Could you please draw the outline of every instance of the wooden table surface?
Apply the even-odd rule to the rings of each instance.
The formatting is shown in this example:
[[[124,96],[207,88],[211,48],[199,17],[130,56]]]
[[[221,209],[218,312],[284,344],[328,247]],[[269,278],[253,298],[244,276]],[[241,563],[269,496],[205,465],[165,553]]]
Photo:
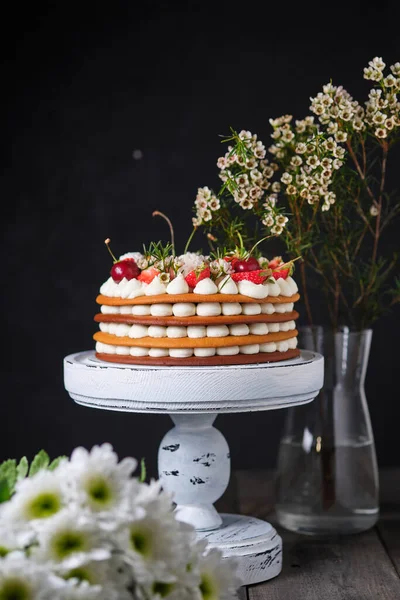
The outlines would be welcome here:
[[[400,600],[400,469],[382,469],[380,476],[380,498],[381,516],[376,526],[367,532],[346,536],[319,537],[301,535],[286,531],[277,524],[273,509],[274,497],[273,473],[268,471],[233,471],[228,489],[216,506],[219,511],[255,516],[268,521],[274,525],[283,540],[283,567],[280,576],[265,582],[244,587],[239,590],[240,600]]]

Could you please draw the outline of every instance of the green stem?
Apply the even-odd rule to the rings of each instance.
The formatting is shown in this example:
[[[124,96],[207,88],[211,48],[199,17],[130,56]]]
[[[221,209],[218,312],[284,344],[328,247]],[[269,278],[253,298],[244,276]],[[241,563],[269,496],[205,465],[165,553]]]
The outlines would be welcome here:
[[[183,251],[184,254],[187,253],[189,246],[197,229],[197,227],[194,227],[187,241]]]

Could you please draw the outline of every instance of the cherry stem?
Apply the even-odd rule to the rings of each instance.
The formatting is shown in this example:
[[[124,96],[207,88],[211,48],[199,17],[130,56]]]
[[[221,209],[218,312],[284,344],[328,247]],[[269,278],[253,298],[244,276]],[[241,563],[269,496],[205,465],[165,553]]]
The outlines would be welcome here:
[[[175,249],[174,232],[173,228],[172,223],[168,217],[163,213],[159,211],[154,211],[151,216],[160,216],[166,220],[169,226],[171,238],[171,244],[173,253],[175,256]]]
[[[114,263],[118,262],[118,261],[112,252],[109,246],[109,244],[111,240],[108,237],[105,241],[106,246],[112,258]]]

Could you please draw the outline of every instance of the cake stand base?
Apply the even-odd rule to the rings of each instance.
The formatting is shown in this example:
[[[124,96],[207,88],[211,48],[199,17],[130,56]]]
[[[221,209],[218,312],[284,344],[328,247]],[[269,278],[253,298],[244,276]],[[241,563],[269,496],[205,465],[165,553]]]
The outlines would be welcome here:
[[[269,410],[301,405],[313,401],[323,384],[323,357],[319,354],[302,350],[299,357],[275,363],[205,367],[162,367],[108,363],[96,358],[93,351],[78,353],[64,358],[64,383],[69,395],[79,404],[105,410],[169,414],[174,424],[162,439],[158,453],[158,471],[163,489],[171,494],[175,504],[176,518],[195,527],[197,539],[206,539],[210,547],[218,548],[226,558],[233,557],[237,560],[237,573],[243,585],[258,583],[276,577],[282,569],[282,540],[270,524],[254,517],[234,514],[219,514],[214,505],[227,489],[230,477],[230,450],[224,436],[212,425],[219,413],[239,413]]]
[[[223,552],[223,557],[234,557],[238,564],[237,573],[243,585],[256,584],[271,579],[280,574],[282,567],[282,539],[268,522],[248,516],[221,513],[222,524],[217,530],[197,532],[198,539],[206,539],[209,547],[216,548]]]

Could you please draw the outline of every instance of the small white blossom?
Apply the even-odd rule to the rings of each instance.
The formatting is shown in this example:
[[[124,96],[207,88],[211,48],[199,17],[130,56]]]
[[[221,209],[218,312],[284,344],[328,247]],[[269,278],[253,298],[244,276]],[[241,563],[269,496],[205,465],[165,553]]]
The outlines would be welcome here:
[[[387,130],[384,128],[379,128],[375,129],[375,134],[377,138],[383,139],[387,137]]]
[[[377,206],[375,204],[371,205],[371,206],[369,211],[371,216],[375,217],[379,214],[379,210]]]

